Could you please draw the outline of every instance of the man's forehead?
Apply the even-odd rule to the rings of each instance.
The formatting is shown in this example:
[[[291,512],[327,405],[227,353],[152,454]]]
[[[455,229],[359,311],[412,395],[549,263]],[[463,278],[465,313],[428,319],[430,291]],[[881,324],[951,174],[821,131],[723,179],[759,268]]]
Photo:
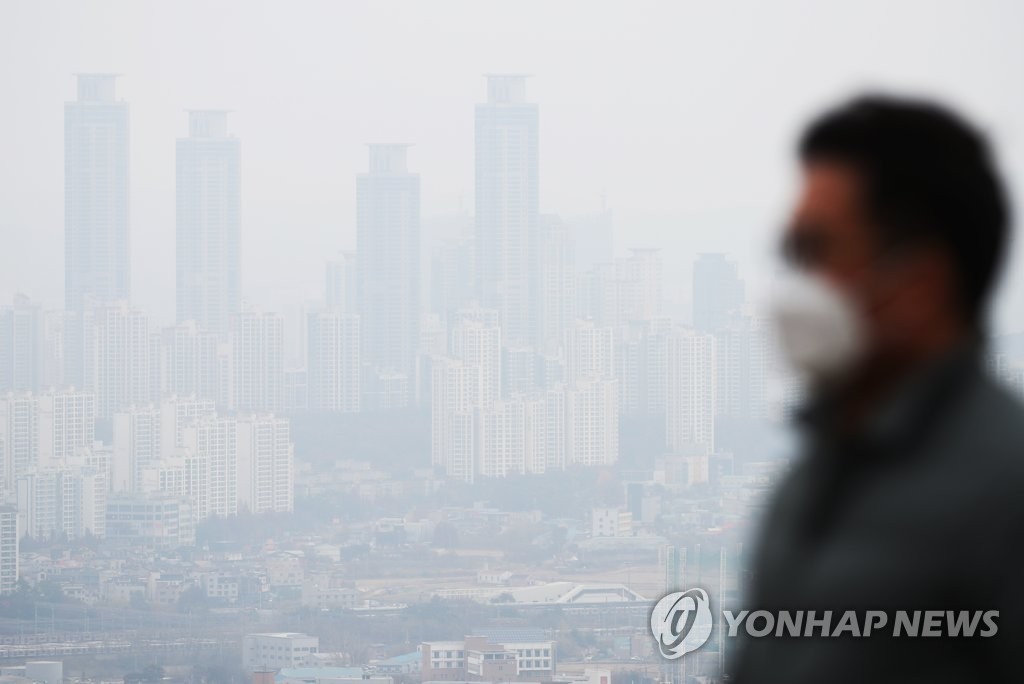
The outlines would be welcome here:
[[[823,160],[807,162],[803,168],[803,187],[798,204],[798,213],[810,212],[816,215],[860,211],[861,207],[861,194],[860,180],[855,169],[846,164],[832,161]]]

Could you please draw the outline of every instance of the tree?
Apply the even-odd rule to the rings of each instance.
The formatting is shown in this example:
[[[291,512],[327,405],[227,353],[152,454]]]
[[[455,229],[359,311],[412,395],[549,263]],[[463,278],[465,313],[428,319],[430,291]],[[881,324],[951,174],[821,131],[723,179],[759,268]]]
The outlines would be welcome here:
[[[153,664],[144,668],[142,671],[129,673],[124,676],[124,684],[155,684],[163,681],[165,674],[164,669],[157,665]]]
[[[148,608],[148,604],[144,593],[140,591],[134,591],[130,594],[129,603],[131,608],[139,610],[144,610]]]
[[[446,549],[452,549],[457,547],[458,543],[458,532],[456,527],[451,523],[447,521],[441,521],[435,527],[432,543],[436,547]]]
[[[186,613],[204,613],[209,611],[209,601],[206,593],[200,586],[192,586],[182,592],[178,599],[177,606],[179,612]]]

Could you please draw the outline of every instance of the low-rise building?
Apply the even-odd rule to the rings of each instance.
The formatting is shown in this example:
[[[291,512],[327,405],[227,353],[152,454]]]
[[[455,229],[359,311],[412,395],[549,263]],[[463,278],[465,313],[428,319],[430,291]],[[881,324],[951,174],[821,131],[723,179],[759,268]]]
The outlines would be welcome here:
[[[242,663],[245,670],[251,672],[301,667],[313,665],[319,646],[319,641],[317,637],[299,633],[280,632],[276,633],[263,633],[246,635],[243,639],[242,650]]]
[[[173,497],[147,496],[110,497],[107,503],[106,514],[106,525],[107,539],[131,546],[143,546],[159,548],[172,548],[195,545],[195,523],[191,506],[186,500]]]
[[[527,681],[550,680],[556,672],[555,642],[546,638],[543,630],[519,629],[487,631],[465,637],[462,641],[426,642],[420,645],[421,663],[421,680],[426,681]]]

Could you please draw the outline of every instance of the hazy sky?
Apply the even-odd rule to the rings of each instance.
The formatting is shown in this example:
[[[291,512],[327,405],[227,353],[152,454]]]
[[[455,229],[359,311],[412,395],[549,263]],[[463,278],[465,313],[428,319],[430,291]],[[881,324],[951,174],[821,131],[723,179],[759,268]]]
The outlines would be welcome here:
[[[1024,167],[1023,4],[970,1],[742,2],[354,2],[54,2],[5,0],[0,10],[0,153],[0,299],[21,291],[55,306],[63,301],[63,102],[75,97],[74,72],[120,72],[119,95],[131,104],[131,215],[134,300],[166,323],[174,316],[174,142],[186,132],[186,108],[230,108],[229,127],[242,141],[243,292],[260,306],[321,296],[323,261],[340,249],[354,247],[354,175],[366,169],[366,142],[411,142],[410,167],[421,174],[424,217],[473,209],[473,105],[484,97],[483,72],[530,72],[529,98],[541,105],[541,211],[570,215],[595,211],[603,192],[616,215],[617,244],[663,246],[671,293],[677,294],[696,250],[726,250],[736,254],[750,280],[757,284],[772,267],[769,247],[793,189],[792,141],[802,122],[823,104],[867,86],[938,95],[972,113],[992,132],[1018,204]],[[1006,281],[999,317],[1002,329],[1024,329],[1024,275]]]

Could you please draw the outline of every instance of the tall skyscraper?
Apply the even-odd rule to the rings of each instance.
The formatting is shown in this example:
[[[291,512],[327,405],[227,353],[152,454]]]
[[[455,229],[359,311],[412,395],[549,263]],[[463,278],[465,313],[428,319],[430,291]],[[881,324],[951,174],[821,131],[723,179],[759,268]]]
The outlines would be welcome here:
[[[564,330],[576,316],[576,274],[574,266],[574,250],[569,230],[558,216],[546,215],[541,217],[540,244],[541,260],[542,350],[548,353],[556,352],[562,343]]]
[[[415,377],[415,362],[418,345],[420,272],[420,175],[408,172],[406,160],[407,145],[369,145],[369,172],[357,176],[357,290],[363,342],[363,361],[377,371],[398,372],[409,380]]]
[[[538,167],[539,130],[537,105],[525,100],[525,75],[488,75],[487,80],[487,102],[476,105],[475,126],[475,181],[477,272],[479,297],[483,306],[498,309],[503,341],[518,346],[539,346],[542,333],[538,196],[539,192]]]
[[[429,303],[431,311],[447,323],[456,311],[471,304],[476,295],[473,290],[473,279],[475,253],[474,240],[461,237],[438,240],[432,250],[430,265]]]
[[[736,264],[721,253],[701,253],[693,265],[692,284],[693,308],[693,321],[695,329],[707,332],[715,332],[729,323],[730,319],[742,313],[744,294],[743,284],[739,277]]]
[[[115,74],[77,74],[77,100],[65,103],[65,299],[67,310],[79,310],[88,299],[103,304],[130,298],[128,104],[115,99]]]
[[[222,336],[226,335],[240,304],[240,141],[227,133],[227,113],[223,111],[191,111],[189,115],[189,136],[177,140],[177,259],[176,268],[177,322],[193,320],[202,328]]]

